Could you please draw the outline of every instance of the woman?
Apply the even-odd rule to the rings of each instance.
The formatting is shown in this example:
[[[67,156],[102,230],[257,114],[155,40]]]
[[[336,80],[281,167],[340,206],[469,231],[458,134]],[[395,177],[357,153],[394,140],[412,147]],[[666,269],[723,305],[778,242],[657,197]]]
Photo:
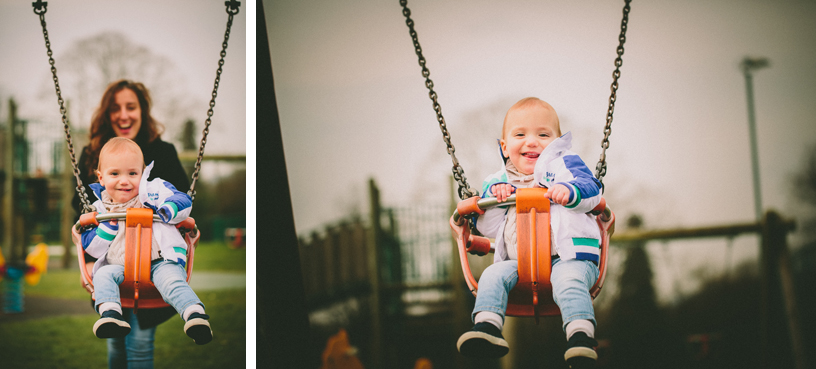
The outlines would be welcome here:
[[[159,177],[173,184],[179,191],[186,192],[190,185],[173,144],[160,140],[163,126],[150,115],[151,99],[148,91],[143,84],[127,80],[119,80],[108,85],[96,110],[93,115],[90,130],[90,142],[82,151],[78,164],[80,177],[88,195],[93,196],[88,184],[98,182],[95,171],[98,165],[99,153],[103,145],[113,137],[124,137],[135,141],[140,147],[143,153],[145,163],[155,162],[149,180]],[[133,313],[132,309],[123,309],[123,315],[132,328],[130,334],[123,338],[108,338],[108,359],[110,368],[153,368],[153,344],[157,325],[165,321],[175,314],[175,310],[169,307],[158,309],[140,309],[138,315]],[[79,195],[75,194],[72,206],[79,214],[82,210]],[[92,265],[94,260],[87,253],[85,261]],[[83,278],[83,287],[89,289]]]

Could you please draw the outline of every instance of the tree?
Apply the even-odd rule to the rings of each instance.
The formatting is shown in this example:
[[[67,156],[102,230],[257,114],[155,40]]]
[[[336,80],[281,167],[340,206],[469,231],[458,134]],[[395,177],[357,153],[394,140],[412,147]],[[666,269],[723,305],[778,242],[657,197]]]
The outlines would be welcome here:
[[[224,234],[215,234],[214,231],[223,231],[224,223],[219,227],[214,226],[219,220],[223,222],[228,220],[232,223],[241,223],[239,224],[225,225],[246,227],[246,169],[236,170],[230,175],[214,181],[205,181],[200,178],[196,185],[196,194],[191,215],[196,221],[198,227],[202,233],[202,239],[210,240],[222,238]]]
[[[668,318],[667,312],[658,305],[650,259],[643,242],[639,242],[626,248],[627,255],[622,267],[623,271],[618,282],[619,291],[606,316],[606,321],[600,320],[599,338],[606,338],[610,340],[611,352],[609,362],[613,368],[665,368],[678,367],[682,346]],[[629,228],[638,228],[642,222],[639,216],[632,216],[627,221]]]
[[[134,43],[123,34],[114,32],[104,32],[77,41],[63,54],[55,58],[63,100],[70,101],[70,119],[75,127],[88,127],[94,110],[98,107],[102,94],[109,83],[123,78],[141,82],[150,90],[153,103],[151,112],[156,119],[164,124],[169,137],[176,137],[181,128],[181,120],[192,115],[192,101],[178,70],[171,60],[161,55],[154,54],[149,48]],[[54,101],[54,87],[50,77],[40,90],[40,99]]]
[[[811,146],[806,155],[805,162],[799,172],[793,175],[791,193],[791,197],[799,213],[797,217],[797,229],[801,231],[804,238],[804,243],[811,242],[816,240],[816,144]]]
[[[184,124],[181,132],[179,136],[179,141],[181,142],[183,151],[196,151],[198,147],[196,140],[197,133],[195,123],[192,119],[187,119]]]

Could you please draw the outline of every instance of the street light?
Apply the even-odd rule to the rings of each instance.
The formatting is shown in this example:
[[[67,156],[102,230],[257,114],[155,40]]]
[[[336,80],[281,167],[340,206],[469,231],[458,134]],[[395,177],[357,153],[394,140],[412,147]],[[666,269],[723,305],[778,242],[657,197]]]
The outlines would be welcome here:
[[[760,69],[769,66],[769,62],[767,58],[757,58],[745,57],[742,61],[740,65],[746,80],[746,88],[748,111],[751,152],[753,179],[755,213],[757,221],[761,221],[762,217],[762,208],[759,169],[757,147],[756,128],[753,97],[752,71]]]

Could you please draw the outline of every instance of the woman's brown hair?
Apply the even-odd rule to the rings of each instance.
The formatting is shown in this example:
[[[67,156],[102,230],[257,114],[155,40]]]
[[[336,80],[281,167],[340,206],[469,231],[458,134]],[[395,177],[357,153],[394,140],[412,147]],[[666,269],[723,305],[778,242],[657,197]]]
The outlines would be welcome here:
[[[142,147],[160,137],[164,127],[149,114],[152,103],[149,92],[145,86],[141,83],[123,79],[109,84],[102,96],[100,104],[92,115],[90,130],[90,143],[85,149],[87,175],[91,178],[95,177],[95,171],[98,164],[100,150],[108,140],[116,136],[112,126],[109,110],[111,106],[115,101],[115,94],[124,89],[129,89],[135,93],[139,101],[141,112],[141,127],[134,141]]]

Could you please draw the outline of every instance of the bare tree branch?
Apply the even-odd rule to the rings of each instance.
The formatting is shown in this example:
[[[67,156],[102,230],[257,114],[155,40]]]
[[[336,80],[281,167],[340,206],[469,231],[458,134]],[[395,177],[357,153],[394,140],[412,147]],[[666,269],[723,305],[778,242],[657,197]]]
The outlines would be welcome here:
[[[153,100],[152,115],[165,126],[164,139],[174,140],[182,129],[184,120],[196,115],[192,108],[195,104],[177,67],[167,57],[153,53],[148,47],[135,44],[123,34],[115,32],[104,32],[77,41],[63,54],[56,58],[63,98],[70,101],[70,115],[73,126],[86,128],[90,125],[91,116],[108,84],[119,79],[128,79],[141,82],[150,90]],[[42,86],[43,92],[39,95],[41,99],[54,99],[54,90],[50,80]]]

